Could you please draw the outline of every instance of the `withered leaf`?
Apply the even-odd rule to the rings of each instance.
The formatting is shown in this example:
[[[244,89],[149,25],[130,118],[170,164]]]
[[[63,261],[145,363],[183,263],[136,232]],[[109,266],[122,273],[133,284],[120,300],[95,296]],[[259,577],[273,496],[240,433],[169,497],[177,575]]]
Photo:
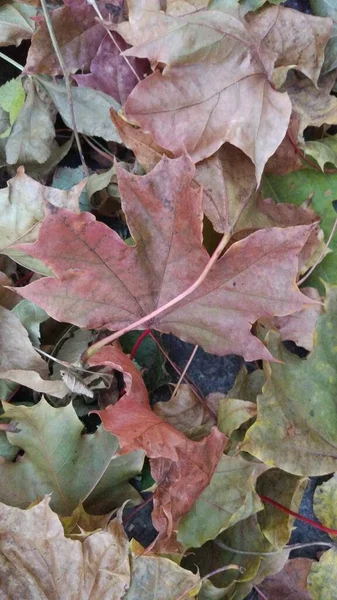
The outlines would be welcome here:
[[[118,329],[127,326],[176,297],[196,281],[208,262],[209,256],[201,242],[201,191],[190,188],[194,173],[194,167],[187,155],[175,160],[164,157],[154,170],[144,177],[135,176],[118,168],[118,182],[130,231],[136,243],[133,247],[128,246],[111,230],[88,213],[76,215],[68,211],[55,211],[44,220],[38,241],[32,245],[19,245],[14,248],[42,261],[58,276],[41,279],[19,290],[20,294],[44,308],[46,312],[58,320],[74,323],[81,327]],[[207,351],[222,355],[232,352],[243,355],[247,360],[271,356],[262,343],[250,333],[251,324],[260,317],[274,315],[285,316],[313,302],[300,293],[294,283],[297,271],[297,255],[310,233],[311,225],[284,229],[275,228],[259,231],[232,245],[199,287],[176,307],[154,319],[149,325],[161,331],[174,333],[191,342],[202,345]]]
[[[287,95],[275,91],[269,81],[273,61],[270,52],[264,48],[258,49],[258,38],[250,33],[243,21],[232,15],[214,11],[201,11],[175,18],[161,13],[154,13],[152,28],[143,23],[141,34],[149,39],[144,43],[126,51],[126,55],[147,58],[154,64],[161,63],[167,65],[162,72],[158,70],[136,86],[125,104],[125,112],[127,117],[139,123],[145,131],[152,134],[156,143],[178,155],[186,149],[196,163],[208,157],[227,141],[238,147],[251,158],[256,167],[256,177],[259,182],[264,165],[280,144],[286,132],[291,112],[291,104]],[[251,98],[247,111],[247,97]]]
[[[128,542],[120,522],[116,519],[110,523],[104,531],[96,532],[82,542],[65,538],[62,525],[58,517],[49,507],[49,497],[45,497],[39,504],[27,510],[22,510],[0,503],[1,522],[0,527],[0,567],[1,571],[0,594],[2,598],[18,598],[22,600],[67,598],[76,597],[80,600],[121,600],[130,584],[130,572]]]
[[[110,405],[104,410],[98,412],[105,428],[118,437],[122,453],[132,452],[134,450],[144,450],[150,459],[151,473],[158,486],[153,498],[154,506],[152,517],[154,525],[162,538],[169,540],[173,535],[180,518],[188,511],[209,482],[222,454],[226,438],[214,426],[210,435],[199,442],[194,442],[188,439],[179,431],[164,421],[151,410],[145,386],[135,372],[134,364],[115,347],[102,348],[89,362],[89,366],[109,365],[127,374],[127,392],[114,406]]]

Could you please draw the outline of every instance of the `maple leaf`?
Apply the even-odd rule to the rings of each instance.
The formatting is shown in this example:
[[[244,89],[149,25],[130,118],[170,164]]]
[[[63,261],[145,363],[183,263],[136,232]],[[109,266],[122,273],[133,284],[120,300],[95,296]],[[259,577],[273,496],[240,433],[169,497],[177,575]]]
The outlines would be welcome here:
[[[55,210],[44,220],[37,243],[30,245],[18,245],[13,248],[44,262],[58,277],[40,279],[19,290],[20,295],[33,301],[56,319],[76,324],[80,327],[118,329],[131,324],[172,300],[196,281],[208,263],[209,256],[201,242],[202,230],[201,191],[192,189],[190,184],[194,176],[194,167],[187,155],[173,161],[164,157],[151,173],[143,177],[134,176],[117,167],[119,187],[123,200],[123,207],[131,233],[136,243],[134,247],[127,246],[116,233],[87,213],[77,215],[65,210]],[[258,231],[231,246],[199,287],[176,307],[170,309],[151,321],[150,326],[164,332],[172,332],[184,339],[203,346],[207,351],[221,355],[235,352],[249,360],[264,357],[270,360],[271,356],[262,343],[250,333],[251,325],[259,318],[275,315],[283,316],[299,310],[312,301],[301,294],[294,284],[297,271],[297,255],[311,231],[311,225],[282,229],[276,228]]]
[[[319,81],[319,87],[316,88],[309,79],[300,79],[294,74],[289,74],[286,86],[287,92],[291,100],[294,112],[298,114],[300,121],[300,133],[302,133],[306,127],[311,126],[319,127],[323,124],[335,124],[337,121],[337,98],[330,94],[336,78],[331,74],[326,76]]]
[[[241,449],[250,453],[257,458],[291,473],[299,475],[322,475],[335,471],[337,462],[337,438],[335,424],[336,414],[335,391],[335,382],[337,366],[336,355],[337,287],[330,287],[328,291],[324,313],[318,317],[314,338],[315,342],[313,350],[304,361],[287,351],[283,346],[276,331],[269,331],[267,338],[268,346],[276,357],[283,362],[267,365],[267,380],[262,394],[258,396],[258,416],[256,422],[248,429]]]
[[[149,66],[147,61],[138,59],[130,58],[130,63],[134,71],[132,71],[129,65],[121,54],[119,48],[123,51],[128,47],[121,36],[114,32],[114,42],[107,34],[102,41],[95,56],[92,61],[90,67],[90,73],[75,75],[73,77],[79,86],[84,86],[99,90],[111,96],[122,105],[138,82],[134,72],[135,70],[141,80],[149,71]]]
[[[94,434],[83,434],[83,425],[77,416],[72,404],[58,408],[51,407],[43,397],[39,403],[30,407],[3,402],[4,413],[2,417],[8,419],[16,425],[14,431],[6,431],[7,446],[24,450],[24,459],[16,461],[3,459],[0,464],[1,500],[6,503],[23,508],[47,494],[51,494],[51,508],[62,515],[70,515],[79,502],[84,502],[86,507],[93,511],[106,512],[129,499],[136,503],[140,500],[138,493],[127,483],[128,479],[138,474],[142,469],[145,453],[137,452],[123,457],[117,456],[118,440],[100,427]],[[100,495],[95,491],[99,485]]]
[[[322,304],[317,304],[306,308],[301,311],[288,316],[274,319],[275,324],[280,333],[282,340],[293,340],[298,346],[303,347],[310,351],[314,348],[314,335],[317,318],[322,312]],[[314,288],[301,288],[302,292],[318,302],[321,300],[319,292]]]
[[[32,268],[38,272],[51,273],[38,261],[28,265],[22,253],[12,250],[11,245],[19,241],[33,241],[37,239],[40,224],[44,217],[46,204],[57,206],[66,206],[74,211],[79,212],[79,198],[87,180],[82,181],[70,189],[62,190],[42,185],[37,181],[26,175],[23,167],[19,167],[15,176],[7,182],[7,187],[0,190],[0,253],[8,255],[19,263]]]
[[[0,562],[1,574],[0,593],[3,598],[15,597],[24,599],[33,598],[67,598],[76,597],[80,600],[121,600],[130,584],[130,571],[128,542],[119,519],[112,520],[105,530],[94,533],[82,542],[65,538],[62,525],[58,517],[49,507],[50,497],[45,497],[39,504],[25,511],[0,503],[1,524],[0,529]]]
[[[251,31],[263,39],[263,46],[275,54],[275,66],[272,79],[277,88],[281,87],[285,80],[289,69],[297,69],[313,81],[316,86],[324,60],[324,51],[330,36],[332,20],[301,13],[295,10],[281,6],[272,6],[256,13],[250,13],[246,16]]]
[[[150,459],[152,477],[157,481],[158,486],[153,498],[154,508],[152,515],[153,523],[161,538],[170,539],[180,519],[192,506],[195,501],[208,484],[223,452],[226,437],[214,427],[209,435],[200,442],[194,442],[188,439],[179,431],[164,421],[152,411],[145,386],[131,360],[115,347],[110,346],[102,349],[88,361],[89,366],[108,365],[126,374],[126,393],[114,406],[110,405],[105,410],[97,411],[106,429],[118,437],[122,453],[143,449]]]
[[[50,14],[53,29],[61,51],[64,62],[68,71],[73,74],[78,70],[88,70],[106,33],[104,28],[96,19],[96,11],[84,0],[65,0],[63,7],[54,9]],[[39,24],[37,31],[33,35],[25,67],[25,73],[30,74],[37,73],[41,74],[58,75],[63,73],[54,49],[44,17],[40,16],[36,19]],[[107,15],[106,9],[102,3],[98,2],[103,15]]]
[[[313,563],[316,562],[311,559],[302,557],[288,560],[281,571],[275,575],[267,577],[258,588],[267,596],[271,597],[275,600],[286,600],[287,598],[293,600],[312,600],[312,596],[307,590],[307,578]]]
[[[258,38],[249,32],[245,24],[233,15],[215,11],[201,11],[175,18],[161,13],[154,13],[150,27],[146,19],[134,22],[146,39],[144,43],[126,51],[124,55],[148,58],[152,64],[162,63],[166,65],[162,73],[158,70],[137,85],[129,97],[124,108],[127,118],[139,123],[145,131],[152,134],[156,143],[178,155],[187,150],[195,162],[208,157],[227,141],[238,147],[251,158],[256,167],[256,176],[259,181],[266,162],[280,144],[286,132],[291,112],[291,104],[287,95],[274,90],[268,79],[272,70],[272,58],[268,49],[258,49]],[[247,98],[249,98],[249,111],[247,107]]]

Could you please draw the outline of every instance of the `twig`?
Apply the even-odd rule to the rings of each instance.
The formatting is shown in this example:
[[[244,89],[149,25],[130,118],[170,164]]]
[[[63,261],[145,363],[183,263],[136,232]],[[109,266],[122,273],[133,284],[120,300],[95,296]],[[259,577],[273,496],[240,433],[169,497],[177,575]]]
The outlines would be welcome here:
[[[267,552],[245,551],[230,547],[221,541],[219,540],[214,540],[214,543],[221,548],[227,551],[234,553],[251,556],[273,556],[276,554],[281,553],[285,551],[289,551],[314,546],[327,546],[331,548],[336,546],[331,542],[320,542],[322,541],[303,543],[299,543],[285,546],[281,549],[278,549],[273,551]]]
[[[173,400],[177,394],[180,386],[187,372],[199,347],[200,346],[196,345],[195,346],[187,363],[184,369],[181,374],[179,379],[175,387],[171,397],[171,400]]]
[[[309,270],[297,283],[298,286],[303,284],[304,281],[309,277],[316,267],[320,262],[324,256],[329,245],[332,239],[336,229],[337,225],[337,217],[334,222],[334,224],[328,239],[322,251],[319,256],[316,260],[315,262]]]
[[[267,596],[255,585],[253,587],[261,598],[264,600],[269,600]]]
[[[48,30],[56,56],[57,56],[63,74],[66,87],[67,95],[70,111],[72,126],[79,154],[86,176],[89,176],[89,171],[85,161],[79,136],[76,124],[73,100],[71,85],[69,75],[57,40],[55,34],[48,10],[46,0],[41,0],[41,5]]]
[[[211,409],[207,404],[201,392],[198,388],[195,383],[191,382],[188,376],[186,374],[184,378],[186,383],[196,396],[209,412],[213,416],[217,419],[217,416]],[[165,358],[176,372],[180,376],[182,372],[178,366],[170,357],[160,342],[155,336],[151,330],[150,335],[157,345],[161,352]]]
[[[0,51],[0,56],[1,58],[14,66],[22,72],[24,69],[24,67],[22,66],[14,60],[5,54],[1,52]]]
[[[179,303],[196,290],[206,278],[208,274],[227,245],[230,234],[225,233],[222,238],[215,251],[211,257],[200,275],[195,282],[191,285],[183,292],[162,306],[126,327],[106,337],[95,343],[83,354],[82,359],[84,363],[86,361],[91,357],[97,353],[99,349],[111,343],[129,331],[140,328],[143,324],[148,322]]]
[[[118,43],[115,39],[110,30],[106,29],[107,32],[110,38],[113,42],[120,54],[127,64],[132,72],[135,76],[139,83],[141,79],[131,64],[127,57],[123,55],[123,52]],[[102,15],[97,5],[96,0],[87,0],[87,3],[93,7],[100,20],[104,25],[104,20]]]
[[[83,135],[83,137],[88,144],[89,145],[99,154],[103,157],[110,161],[112,163],[114,163],[114,156],[109,153],[105,151],[104,151],[94,144],[87,136]]]

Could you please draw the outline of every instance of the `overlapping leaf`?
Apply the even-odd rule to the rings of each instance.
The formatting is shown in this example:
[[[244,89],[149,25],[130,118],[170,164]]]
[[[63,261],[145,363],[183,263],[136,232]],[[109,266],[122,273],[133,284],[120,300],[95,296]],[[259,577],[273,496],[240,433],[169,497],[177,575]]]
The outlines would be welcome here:
[[[269,347],[282,363],[267,366],[267,379],[262,395],[258,397],[258,417],[256,422],[248,431],[242,448],[268,464],[276,466],[290,473],[301,475],[316,475],[329,473],[336,470],[337,460],[337,441],[335,423],[336,414],[335,395],[336,361],[336,301],[337,289],[329,288],[325,311],[318,319],[315,335],[315,347],[307,359],[303,360],[288,352],[279,341],[278,335],[273,332],[269,333]]]
[[[89,366],[107,365],[124,373],[126,378],[126,394],[113,406],[109,406],[99,414],[106,429],[117,436],[123,453],[131,452],[135,450],[144,450],[150,460],[152,475],[158,485],[154,498],[153,523],[161,537],[169,541],[173,534],[180,519],[191,507],[200,494],[208,484],[223,452],[226,437],[214,427],[210,435],[199,442],[194,442],[188,439],[179,431],[164,421],[151,410],[146,389],[133,363],[115,347],[105,347],[89,360]]]
[[[0,307],[1,326],[0,333],[0,347],[1,351],[0,366],[0,380],[6,380],[29,387],[37,391],[50,394],[59,398],[63,398],[67,392],[67,386],[60,380],[52,381],[49,379],[48,368],[47,364],[33,347],[26,330],[16,315],[5,308]],[[10,392],[4,381],[0,381],[0,387],[2,398],[6,397]]]
[[[152,64],[163,63],[167,65],[162,73],[158,70],[137,85],[125,104],[125,112],[127,117],[139,123],[146,132],[150,132],[158,144],[178,155],[186,149],[196,162],[208,157],[227,141],[238,147],[250,157],[256,167],[256,174],[259,181],[265,162],[275,151],[285,135],[290,117],[291,105],[288,96],[274,90],[268,79],[272,66],[272,56],[266,48],[258,50],[258,38],[250,34],[244,23],[232,15],[215,11],[201,12],[175,18],[155,12],[152,23],[135,21],[138,36],[145,37],[145,43],[127,51],[125,54],[148,58]],[[248,112],[246,100],[250,96],[250,108]]]
[[[163,158],[158,166],[145,177],[137,177],[118,168],[119,187],[123,198],[123,206],[136,247],[127,246],[114,232],[88,214],[76,215],[67,211],[55,211],[44,221],[38,241],[34,244],[14,247],[42,261],[56,274],[58,278],[44,278],[20,289],[20,294],[41,306],[54,318],[90,328],[106,327],[114,330],[130,324],[173,299],[195,282],[208,262],[209,257],[201,242],[201,192],[190,187],[194,174],[194,166],[185,156],[175,160]],[[163,331],[172,332],[189,341],[200,344],[208,351],[219,354],[235,352],[244,356],[248,360],[271,356],[261,342],[250,334],[251,325],[258,317],[289,314],[313,302],[298,291],[294,284],[297,271],[297,254],[305,243],[310,232],[310,226],[262,230],[232,245],[197,290],[180,304],[151,322],[151,326]]]
[[[24,456],[16,462],[6,461],[0,465],[0,478],[2,490],[1,498],[5,503],[23,508],[47,494],[52,493],[51,502],[52,509],[62,515],[70,515],[79,503],[86,501],[85,506],[93,512],[107,512],[124,496],[122,502],[127,500],[140,501],[136,491],[126,485],[127,480],[141,471],[144,454],[140,452],[124,457],[115,456],[119,444],[115,437],[107,433],[101,428],[93,434],[83,434],[83,426],[71,404],[61,408],[53,408],[43,398],[38,404],[30,407],[4,403],[4,417],[10,419],[15,425],[14,432],[7,431],[7,438],[10,445],[21,448],[24,452]],[[91,495],[98,483],[102,483],[98,502],[97,497]]]

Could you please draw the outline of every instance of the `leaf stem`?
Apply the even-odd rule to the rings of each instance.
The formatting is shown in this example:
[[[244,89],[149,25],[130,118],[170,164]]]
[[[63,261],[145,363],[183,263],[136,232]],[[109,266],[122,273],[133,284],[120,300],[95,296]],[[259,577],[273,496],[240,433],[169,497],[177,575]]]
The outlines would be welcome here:
[[[267,596],[255,585],[253,587],[261,598],[263,599],[261,600],[269,600]]]
[[[201,578],[200,583],[201,583],[207,579],[228,570],[234,570],[232,569],[238,570],[242,575],[245,571],[245,568],[239,565],[231,564],[225,566],[212,571],[208,573],[204,576]],[[174,599],[177,600],[183,600],[186,596],[190,592],[194,590],[196,586],[194,585],[185,590],[178,598]]]
[[[215,540],[214,543],[221,548],[225,550],[230,552],[244,555],[261,556],[274,556],[274,555],[282,552],[305,548],[313,546],[327,546],[331,548],[335,546],[333,543],[317,541],[317,542],[300,543],[284,546],[283,548],[268,552],[246,551],[240,550],[229,546],[220,541]]]
[[[130,354],[130,359],[132,360],[134,359],[138,349],[142,343],[145,338],[151,333],[151,329],[147,329],[143,331],[138,338],[133,347]]]
[[[41,0],[41,5],[46,23],[53,47],[63,73],[66,89],[70,112],[73,130],[79,154],[86,176],[89,176],[89,171],[84,158],[80,138],[77,129],[75,116],[73,99],[71,85],[69,75],[57,40],[55,34],[48,10],[46,0]]]
[[[337,535],[337,529],[330,528],[323,525],[309,518],[303,516],[298,513],[291,510],[280,504],[274,500],[264,495],[260,495],[261,500],[264,502],[272,505],[291,516],[292,516],[312,526],[331,535]]]
[[[196,396],[212,416],[216,418],[216,415],[207,404],[201,392],[198,388],[195,383],[191,382],[188,376],[185,374],[185,382],[190,388]],[[157,345],[161,352],[165,358],[176,372],[180,376],[182,372],[178,366],[170,357],[160,342],[155,336],[151,330],[150,335]]]
[[[205,279],[208,274],[227,245],[230,234],[225,233],[212,256],[210,258],[202,272],[195,282],[191,285],[183,292],[165,304],[126,327],[100,340],[87,349],[87,351],[83,354],[82,359],[84,362],[97,353],[99,349],[111,343],[126,333],[134,329],[140,328],[143,325],[179,303],[195,291]]]
[[[108,160],[113,164],[114,162],[114,156],[105,151],[104,151],[93,143],[87,136],[83,135],[83,137],[88,144],[89,145],[99,154],[103,157]]]
[[[0,58],[1,58],[14,66],[22,72],[24,69],[24,67],[22,66],[14,60],[5,54],[1,52],[0,53]]]

